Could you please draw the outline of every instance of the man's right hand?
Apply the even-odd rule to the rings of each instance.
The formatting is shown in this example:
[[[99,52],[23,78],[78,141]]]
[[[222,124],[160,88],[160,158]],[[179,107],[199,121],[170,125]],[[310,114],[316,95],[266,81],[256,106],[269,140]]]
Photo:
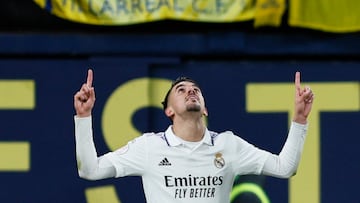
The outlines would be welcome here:
[[[300,76],[300,72],[296,72],[295,77],[295,93],[296,91],[295,98],[295,112],[293,120],[294,121],[298,123],[305,124],[307,123],[307,119],[311,111],[313,102],[315,97],[313,92],[312,91],[309,86],[305,86],[305,88],[301,89]]]
[[[86,117],[90,116],[95,102],[95,94],[94,87],[92,87],[93,77],[93,71],[89,68],[87,78],[87,82],[83,84],[81,88],[74,96],[74,107],[76,111],[77,117]]]

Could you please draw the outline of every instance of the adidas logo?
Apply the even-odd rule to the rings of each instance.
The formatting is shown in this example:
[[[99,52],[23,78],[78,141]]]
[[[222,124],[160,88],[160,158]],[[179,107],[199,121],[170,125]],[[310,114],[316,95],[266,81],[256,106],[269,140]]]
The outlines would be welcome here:
[[[171,166],[171,163],[167,160],[169,159],[165,158],[157,165],[162,166]]]

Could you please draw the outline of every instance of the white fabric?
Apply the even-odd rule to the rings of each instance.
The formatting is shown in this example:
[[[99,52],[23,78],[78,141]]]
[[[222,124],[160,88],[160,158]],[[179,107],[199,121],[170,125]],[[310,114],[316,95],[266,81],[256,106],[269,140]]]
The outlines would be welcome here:
[[[204,138],[201,144],[193,148],[186,147],[173,133],[170,126],[165,133],[149,133],[135,139],[122,148],[113,152],[108,153],[98,158],[92,136],[91,117],[85,118],[75,118],[75,128],[77,156],[79,164],[79,175],[84,178],[93,180],[111,177],[119,177],[133,175],[142,176],[145,194],[148,203],[168,202],[185,203],[218,203],[229,202],[229,196],[235,176],[249,174],[263,174],[286,178],[291,176],[295,172],[299,162],[305,137],[307,126],[292,122],[287,140],[279,156],[257,148],[229,131],[220,134],[206,130]]]
[[[75,126],[76,154],[78,165],[78,170],[79,176],[91,180],[96,180],[104,178],[115,177],[115,169],[111,163],[107,160],[102,157],[97,158],[97,154],[93,140],[92,123],[92,117],[80,118],[75,117]]]
[[[288,136],[286,141],[281,151],[278,155],[271,154],[265,163],[262,174],[272,176],[280,178],[288,178],[295,175],[297,169],[300,161],[303,148],[306,136],[308,126],[292,122]]]

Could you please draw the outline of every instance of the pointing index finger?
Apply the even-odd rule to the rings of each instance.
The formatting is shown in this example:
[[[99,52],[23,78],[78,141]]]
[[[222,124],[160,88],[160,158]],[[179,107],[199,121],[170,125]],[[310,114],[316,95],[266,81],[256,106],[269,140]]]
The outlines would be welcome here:
[[[93,77],[93,72],[90,68],[88,71],[87,80],[87,82],[86,83],[88,87],[92,87]]]
[[[301,88],[300,77],[300,73],[298,70],[295,75],[295,85],[296,89],[300,90]]]

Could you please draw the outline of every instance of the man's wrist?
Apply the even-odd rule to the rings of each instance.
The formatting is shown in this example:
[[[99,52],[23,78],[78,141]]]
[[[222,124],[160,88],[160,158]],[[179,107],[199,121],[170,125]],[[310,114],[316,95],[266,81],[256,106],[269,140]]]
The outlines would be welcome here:
[[[81,118],[87,117],[91,116],[91,112],[89,113],[78,113],[77,112],[76,117]]]
[[[302,124],[306,124],[307,122],[307,118],[303,116],[295,116],[293,119],[294,122]]]

